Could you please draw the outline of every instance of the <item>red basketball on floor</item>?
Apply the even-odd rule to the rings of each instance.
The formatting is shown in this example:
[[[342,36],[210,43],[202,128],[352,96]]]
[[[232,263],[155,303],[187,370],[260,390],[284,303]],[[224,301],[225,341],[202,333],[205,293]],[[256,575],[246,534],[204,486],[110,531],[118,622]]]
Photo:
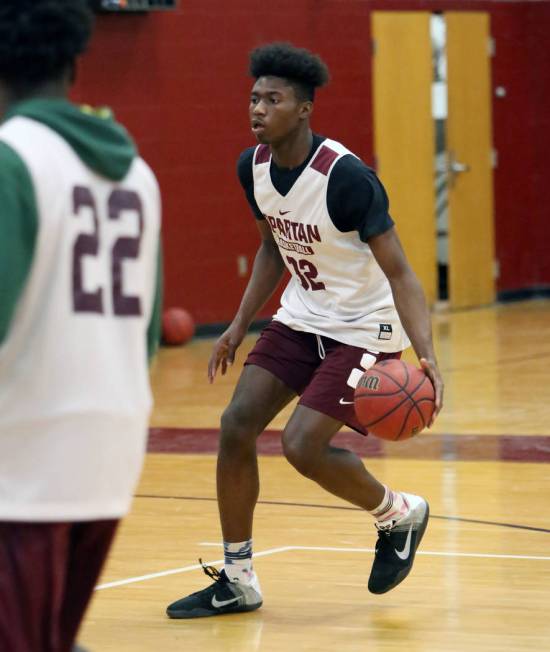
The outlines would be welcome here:
[[[354,405],[357,419],[370,433],[387,440],[404,440],[416,435],[428,424],[435,407],[435,391],[429,378],[422,370],[402,360],[391,359],[379,362],[363,374],[356,388]]]
[[[190,340],[193,336],[195,331],[195,326],[194,321],[190,314],[187,310],[180,308],[170,308],[164,311],[162,321],[162,338],[165,343],[173,345],[179,345],[184,344]]]

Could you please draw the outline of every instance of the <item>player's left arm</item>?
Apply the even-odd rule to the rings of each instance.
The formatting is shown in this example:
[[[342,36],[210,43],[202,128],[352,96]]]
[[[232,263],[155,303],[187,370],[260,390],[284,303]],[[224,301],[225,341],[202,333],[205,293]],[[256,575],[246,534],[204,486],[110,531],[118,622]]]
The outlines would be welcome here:
[[[26,285],[34,254],[38,229],[38,219],[33,185],[28,171],[23,162],[13,149],[0,141],[0,346],[7,337],[18,303]]]
[[[422,287],[417,277],[408,262],[395,229],[393,226],[386,231],[368,239],[368,244],[382,270],[388,279],[400,319],[425,372],[431,379],[435,389],[435,411],[431,421],[430,426],[441,409],[443,401],[443,383],[435,355],[432,338],[431,321],[429,312]]]

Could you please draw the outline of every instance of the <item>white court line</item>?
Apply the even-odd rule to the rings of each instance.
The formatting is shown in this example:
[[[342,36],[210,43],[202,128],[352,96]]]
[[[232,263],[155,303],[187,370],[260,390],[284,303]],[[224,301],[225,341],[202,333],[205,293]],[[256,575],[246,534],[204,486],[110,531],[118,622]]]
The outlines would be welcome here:
[[[500,559],[513,559],[536,560],[550,561],[550,556],[511,555],[501,554],[479,553],[443,552],[439,551],[418,551],[417,555],[453,557],[495,558]],[[317,551],[340,552],[349,552],[374,553],[374,549],[370,548],[331,547],[301,546],[288,546],[279,550],[300,550]],[[222,544],[209,542],[203,542],[198,545],[211,546],[221,547]],[[258,556],[255,552],[253,556]]]
[[[431,556],[494,559],[509,559],[550,561],[550,556],[509,555],[503,554],[475,553],[446,552],[436,551],[418,551],[416,555]],[[95,590],[101,590],[162,577],[196,570],[201,568],[200,563],[187,566],[129,578],[98,585]],[[308,546],[285,546],[254,553],[255,558],[294,550],[336,552],[361,553],[373,553],[375,549],[369,548],[324,547]],[[221,547],[220,543],[202,542],[198,545],[208,547]],[[224,564],[224,558],[206,562],[207,565]]]
[[[187,572],[202,568],[201,564],[195,564],[193,565],[187,566],[160,572],[143,575],[103,584],[97,586],[94,590],[100,590],[124,585],[170,575]],[[254,553],[254,557],[259,557],[288,551],[294,549],[291,547],[279,547],[260,552]],[[205,565],[223,564],[225,559],[221,559],[205,562]],[[219,547],[221,544],[206,544],[202,543],[198,545],[215,545]]]

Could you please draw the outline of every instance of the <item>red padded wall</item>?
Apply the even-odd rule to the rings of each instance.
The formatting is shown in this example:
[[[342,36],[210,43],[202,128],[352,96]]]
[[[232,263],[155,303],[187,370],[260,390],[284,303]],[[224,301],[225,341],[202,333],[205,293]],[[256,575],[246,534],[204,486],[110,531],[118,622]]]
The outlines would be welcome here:
[[[495,176],[497,255],[501,266],[500,291],[550,283],[550,257],[545,255],[547,235],[550,163],[546,154],[549,148],[550,48],[546,35],[550,26],[550,3],[494,2],[467,0],[461,2],[333,0],[282,0],[272,3],[185,0],[177,11],[139,15],[99,17],[96,34],[88,56],[82,61],[74,98],[92,104],[109,104],[135,137],[141,152],[157,173],[163,194],[166,273],[166,304],[188,307],[199,324],[230,321],[248,280],[238,276],[237,256],[247,256],[250,269],[258,241],[255,224],[236,178],[235,164],[240,151],[253,143],[246,118],[251,81],[247,74],[247,53],[253,47],[272,40],[287,40],[321,53],[329,66],[334,81],[318,95],[313,123],[314,130],[342,141],[369,163],[373,163],[372,140],[370,13],[372,9],[412,10],[475,9],[490,11],[497,50],[493,63],[493,83],[507,88],[506,98],[494,98],[495,143],[500,161]],[[259,316],[270,316],[277,302],[274,298]]]

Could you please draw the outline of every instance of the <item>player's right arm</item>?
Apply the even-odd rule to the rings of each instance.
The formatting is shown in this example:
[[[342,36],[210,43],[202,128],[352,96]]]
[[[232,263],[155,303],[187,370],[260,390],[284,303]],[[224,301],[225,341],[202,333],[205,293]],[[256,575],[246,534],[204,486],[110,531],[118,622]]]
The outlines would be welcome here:
[[[265,219],[256,221],[261,237],[261,242],[256,254],[251,276],[237,312],[231,324],[215,343],[208,367],[208,379],[212,383],[220,364],[222,376],[226,373],[227,367],[233,363],[236,350],[241,343],[251,323],[258,312],[265,304],[272,295],[279,284],[285,269],[285,265],[280,254],[279,250],[267,221]]]
[[[147,331],[147,344],[148,358],[150,363],[156,354],[160,345],[161,333],[161,321],[163,294],[163,262],[162,247],[159,236],[157,255],[156,281],[155,286],[155,294],[153,304],[153,308]]]

